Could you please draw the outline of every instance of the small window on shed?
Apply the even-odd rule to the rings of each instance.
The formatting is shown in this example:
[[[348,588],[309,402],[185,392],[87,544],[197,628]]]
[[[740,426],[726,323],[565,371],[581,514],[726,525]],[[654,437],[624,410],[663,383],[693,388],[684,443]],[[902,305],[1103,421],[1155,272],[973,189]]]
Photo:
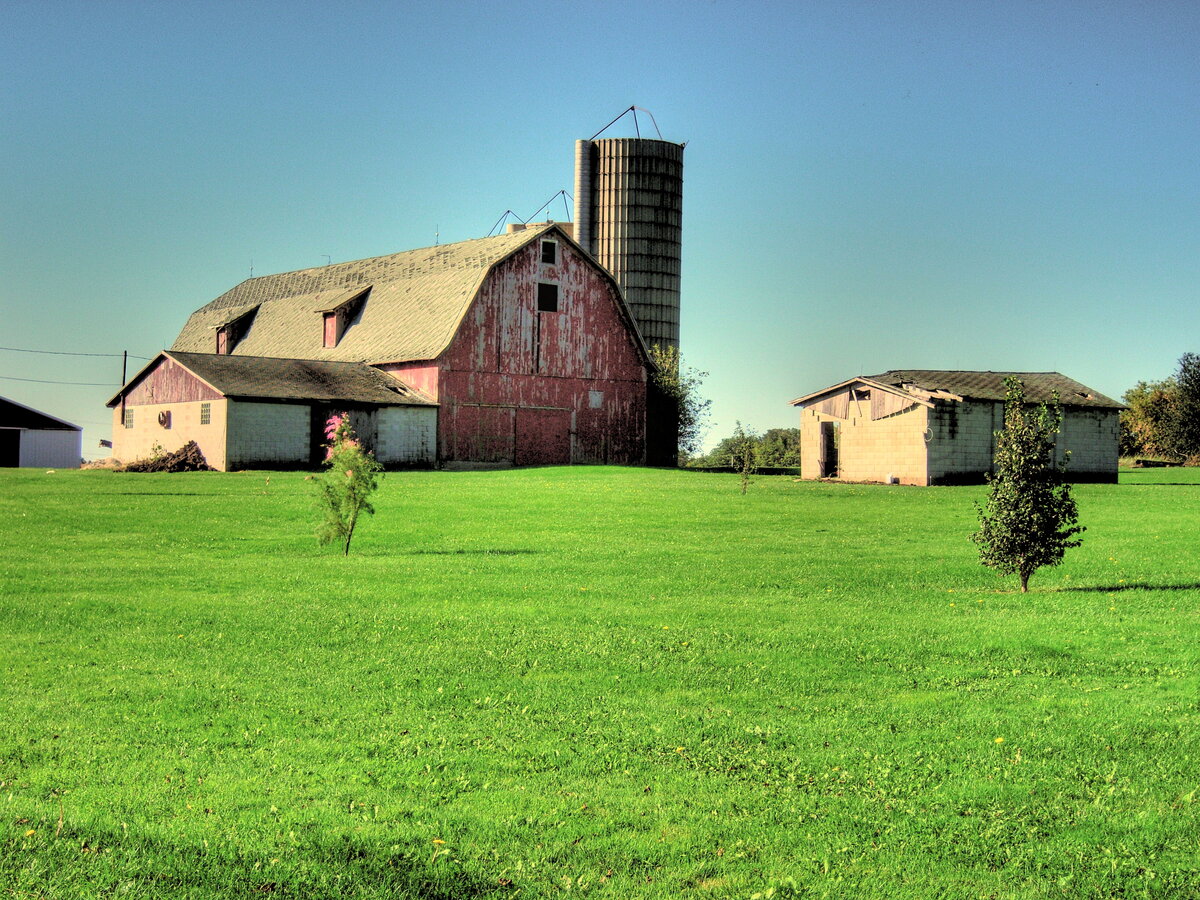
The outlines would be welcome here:
[[[132,408],[125,407],[122,424],[125,429],[132,429],[134,426],[134,412]]]
[[[538,308],[538,312],[557,312],[559,308],[559,287],[557,284],[545,283],[539,283],[537,296]]]
[[[335,312],[325,312],[323,319],[323,347],[328,348],[336,347],[338,340],[338,314]]]
[[[211,403],[205,403],[200,404],[200,425],[207,425],[211,424]]]
[[[541,242],[541,260],[542,264],[557,265],[557,252],[558,246],[557,241],[549,240],[545,240]]]

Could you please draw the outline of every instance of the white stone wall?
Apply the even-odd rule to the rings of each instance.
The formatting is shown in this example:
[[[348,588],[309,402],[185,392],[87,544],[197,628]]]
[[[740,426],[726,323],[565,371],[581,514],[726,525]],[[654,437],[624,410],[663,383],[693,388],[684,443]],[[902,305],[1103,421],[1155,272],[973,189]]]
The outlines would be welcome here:
[[[436,455],[437,407],[383,407],[377,411],[375,450],[378,461],[385,465],[433,465]]]
[[[927,446],[924,435],[927,424],[926,407],[916,406],[884,418],[872,421],[869,400],[849,402],[847,419],[838,419],[820,412],[814,406],[803,409],[800,418],[802,479],[820,478],[821,422],[836,421],[840,426],[838,479],[847,481],[884,482],[891,478],[902,484],[927,484]]]
[[[1060,457],[1063,450],[1070,449],[1071,455],[1067,471],[1068,479],[1080,476],[1116,481],[1118,468],[1119,446],[1119,412],[1115,410],[1085,409],[1071,409],[1065,411],[1057,447]]]
[[[929,479],[932,484],[948,477],[952,480],[980,480],[992,468],[994,452],[993,432],[1003,427],[1003,405],[990,402],[966,402],[938,401],[929,416]]]
[[[181,402],[128,407],[133,411],[133,428],[124,428],[121,405],[116,406],[113,411],[113,457],[125,464],[150,457],[157,444],[164,452],[174,452],[193,439],[200,448],[208,465],[224,471],[226,456],[226,420],[228,400],[221,400]],[[171,414],[170,428],[163,428],[158,422],[159,413],[165,411]],[[209,404],[210,420],[208,424],[201,424],[201,408],[203,404]]]
[[[308,465],[310,461],[311,410],[307,404],[273,403],[229,400],[228,405],[227,432],[227,469],[252,468],[256,466]]]

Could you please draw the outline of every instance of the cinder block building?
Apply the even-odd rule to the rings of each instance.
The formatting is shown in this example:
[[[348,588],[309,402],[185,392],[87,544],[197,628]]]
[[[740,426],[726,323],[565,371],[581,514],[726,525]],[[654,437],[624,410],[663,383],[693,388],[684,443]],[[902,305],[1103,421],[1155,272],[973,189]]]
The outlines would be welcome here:
[[[1063,410],[1063,423],[1055,446],[1059,458],[1070,450],[1068,476],[1072,481],[1117,481],[1119,417],[1123,405],[1059,373],[896,370],[877,375],[855,377],[791,401],[800,411],[802,478],[927,485],[981,482],[994,468],[995,432],[1003,428],[1005,379],[1011,376],[1023,381],[1026,399],[1034,403],[1050,402],[1056,395]]]
[[[323,421],[334,411],[349,411],[359,435],[387,465],[496,466],[581,463],[640,464],[646,462],[646,408],[650,355],[614,277],[575,243],[566,227],[548,223],[498,236],[247,280],[192,314],[172,346],[136,375],[112,399],[115,457],[127,461],[146,456],[155,445],[169,452],[194,439],[216,469],[305,465],[322,458]]]

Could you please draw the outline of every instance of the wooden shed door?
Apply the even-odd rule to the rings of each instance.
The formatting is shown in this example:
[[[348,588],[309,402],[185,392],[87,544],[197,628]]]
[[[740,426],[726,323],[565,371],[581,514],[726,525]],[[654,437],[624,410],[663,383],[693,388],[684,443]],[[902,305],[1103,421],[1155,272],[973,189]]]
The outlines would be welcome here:
[[[819,461],[821,478],[837,478],[839,473],[839,431],[836,422],[821,422],[821,453]]]
[[[519,466],[538,465],[563,465],[571,463],[570,410],[562,409],[532,409],[520,408],[516,410],[515,435],[515,455],[514,464]]]

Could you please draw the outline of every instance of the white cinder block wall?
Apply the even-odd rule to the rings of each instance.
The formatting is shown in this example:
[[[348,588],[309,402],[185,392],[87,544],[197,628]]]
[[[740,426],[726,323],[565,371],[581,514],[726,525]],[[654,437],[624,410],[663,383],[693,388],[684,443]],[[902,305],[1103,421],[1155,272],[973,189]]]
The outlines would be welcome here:
[[[436,455],[437,407],[383,407],[378,410],[376,438],[376,457],[383,465],[433,465]]]
[[[229,400],[228,405],[227,466],[229,470],[254,466],[292,464],[303,466],[309,465],[311,445],[310,441],[311,415],[310,407],[306,404],[270,403]]]

